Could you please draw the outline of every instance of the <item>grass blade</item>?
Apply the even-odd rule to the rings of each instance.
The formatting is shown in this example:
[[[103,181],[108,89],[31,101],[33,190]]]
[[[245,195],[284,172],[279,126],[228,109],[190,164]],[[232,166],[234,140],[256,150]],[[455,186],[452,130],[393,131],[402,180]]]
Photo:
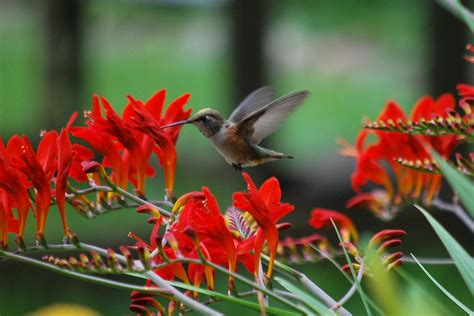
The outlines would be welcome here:
[[[454,261],[455,265],[457,268],[472,294],[474,291],[474,260],[466,251],[451,235],[442,225],[425,210],[421,206],[415,205],[427,219],[446,248],[448,252]]]
[[[415,261],[423,271],[438,288],[456,304],[462,309],[469,315],[473,315],[473,311],[472,311],[455,297],[438,282],[425,268],[417,259],[412,253],[411,255]]]

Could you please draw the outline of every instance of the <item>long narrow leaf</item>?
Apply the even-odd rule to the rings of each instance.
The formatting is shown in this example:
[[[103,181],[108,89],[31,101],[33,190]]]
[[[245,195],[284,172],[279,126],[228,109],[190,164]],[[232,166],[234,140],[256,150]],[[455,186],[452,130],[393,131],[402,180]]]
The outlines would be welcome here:
[[[471,216],[474,216],[474,183],[467,177],[461,173],[448,163],[436,152],[432,151],[431,153],[440,169],[450,185],[458,194],[461,200]]]
[[[474,293],[474,260],[466,251],[451,235],[444,227],[425,210],[421,206],[415,205],[427,219],[446,248],[448,252],[454,261],[454,263],[471,292]]]
[[[327,308],[324,304],[320,302],[310,295],[305,291],[299,288],[292,283],[287,280],[280,277],[275,277],[274,280],[276,281],[289,291],[296,295],[304,301],[315,311],[323,315],[335,315],[334,311]]]
[[[412,253],[411,255],[415,261],[420,267],[423,271],[438,288],[456,304],[462,309],[469,315],[473,315],[473,311],[472,311],[455,297],[437,281],[425,268],[417,259]]]

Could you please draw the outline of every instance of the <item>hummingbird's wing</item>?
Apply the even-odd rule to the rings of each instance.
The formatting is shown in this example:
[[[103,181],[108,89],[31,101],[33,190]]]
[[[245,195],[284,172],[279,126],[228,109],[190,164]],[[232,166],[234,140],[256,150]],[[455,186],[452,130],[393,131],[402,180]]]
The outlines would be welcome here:
[[[238,123],[245,118],[250,114],[268,104],[274,100],[274,90],[269,87],[263,87],[254,91],[245,98],[235,109],[231,114],[228,120],[233,123],[237,124]]]
[[[235,126],[237,133],[248,140],[252,144],[258,144],[265,138],[277,130],[285,119],[286,120],[290,113],[298,107],[306,97],[310,94],[309,91],[304,90],[304,91],[295,92],[284,96],[251,113]]]

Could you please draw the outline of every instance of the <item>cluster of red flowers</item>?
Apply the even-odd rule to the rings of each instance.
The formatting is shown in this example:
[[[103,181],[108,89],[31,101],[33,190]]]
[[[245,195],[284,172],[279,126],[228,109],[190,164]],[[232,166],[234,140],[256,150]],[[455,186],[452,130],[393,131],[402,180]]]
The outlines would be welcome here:
[[[105,98],[94,96],[92,111],[86,113],[86,127],[72,127],[71,132],[75,137],[83,139],[95,150],[103,156],[102,164],[106,167],[110,167],[112,171],[111,178],[113,182],[126,189],[128,181],[132,182],[140,196],[145,194],[145,177],[152,177],[155,171],[149,164],[150,156],[155,153],[164,171],[167,193],[171,196],[173,192],[176,163],[177,158],[175,146],[181,127],[179,126],[163,130],[159,128],[176,121],[187,119],[190,115],[192,109],[183,110],[191,94],[186,94],[171,102],[163,117],[162,113],[165,102],[166,90],[161,90],[156,93],[145,103],[128,95],[129,102],[125,108],[121,118]],[[105,113],[103,117],[101,102]]]
[[[227,267],[230,272],[236,272],[239,262],[249,271],[257,276],[259,271],[261,252],[266,241],[270,259],[266,275],[270,277],[277,250],[279,235],[278,230],[282,226],[276,223],[283,217],[294,209],[293,205],[281,202],[281,190],[277,178],[271,178],[264,182],[258,189],[247,173],[242,174],[248,185],[248,190],[244,192],[238,192],[234,194],[234,208],[228,212],[249,212],[257,224],[256,230],[245,231],[228,216],[236,216],[229,214],[225,216],[221,213],[215,198],[206,186],[202,190],[188,193],[179,198],[174,206],[172,220],[164,234],[160,238],[160,230],[162,223],[162,218],[156,212],[150,211],[154,216],[155,225],[148,245],[139,239],[137,245],[146,245],[150,251],[157,249],[162,254],[153,258],[157,265],[165,262],[163,254],[170,260],[180,257],[184,258],[199,259],[201,255],[214,264]],[[155,270],[158,275],[169,280],[177,278],[186,283],[192,283],[198,287],[205,278],[207,286],[212,289],[214,285],[213,269],[208,266],[199,264],[189,264],[187,273],[181,263],[174,263]],[[229,277],[229,287],[233,288],[233,278]]]
[[[69,177],[81,181],[87,178],[82,170],[81,161],[90,159],[94,156],[88,149],[78,144],[71,144],[68,133],[76,115],[73,115],[70,121],[60,134],[55,131],[44,132],[36,152],[27,136],[21,137],[17,135],[12,136],[5,146],[0,138],[0,246],[6,247],[8,240],[8,232],[16,233],[21,241],[30,209],[32,209],[36,218],[38,238],[42,237],[48,212],[54,198],[60,212],[65,233],[67,229],[67,224],[65,212],[66,197],[66,188]],[[29,194],[30,190],[36,190],[35,202],[33,207]],[[13,213],[13,208],[17,208],[17,217]],[[52,182],[55,190],[51,189]]]
[[[429,151],[435,149],[443,158],[448,158],[456,146],[461,143],[463,137],[456,134],[449,134],[437,136],[414,135],[397,131],[375,130],[363,129],[357,137],[355,148],[345,143],[341,154],[356,157],[356,169],[352,176],[352,187],[358,194],[347,202],[348,208],[357,207],[365,207],[381,217],[390,216],[399,206],[408,201],[420,200],[429,205],[432,200],[439,192],[442,178],[440,174],[426,173],[411,169],[398,162],[406,162],[415,166],[430,165],[433,160]],[[393,101],[389,101],[379,116],[377,120],[386,126],[390,126],[395,130],[407,124],[414,124],[434,119],[450,121],[455,110],[455,98],[450,94],[444,94],[436,100],[430,97],[424,97],[419,100],[413,109],[409,119],[404,113],[400,106]],[[472,120],[472,107],[469,103],[473,95],[474,87],[466,85],[459,85],[458,89],[462,98],[460,104],[466,113],[464,120]],[[360,189],[369,182],[383,186],[384,190],[377,189],[367,193]],[[367,138],[372,134],[378,138],[378,142],[367,144]]]
[[[21,243],[29,211],[32,210],[37,222],[37,237],[42,239],[47,216],[52,202],[56,203],[60,212],[65,234],[67,234],[67,225],[65,207],[69,178],[83,183],[88,179],[82,168],[95,157],[93,152],[80,144],[71,144],[70,135],[84,140],[103,157],[102,166],[111,168],[111,179],[119,186],[126,188],[129,181],[134,185],[139,195],[145,195],[145,177],[154,175],[154,169],[149,166],[149,159],[152,153],[156,154],[164,171],[167,195],[172,197],[177,156],[175,146],[180,130],[179,126],[161,131],[160,126],[188,118],[191,111],[183,109],[191,95],[186,94],[173,101],[168,107],[166,113],[162,115],[167,90],[161,90],[144,103],[129,96],[122,118],[118,115],[105,98],[94,96],[92,111],[86,113],[86,127],[72,127],[77,114],[73,115],[66,126],[59,134],[55,131],[44,132],[35,152],[29,139],[25,136],[13,135],[6,145],[0,138],[0,247],[7,247],[9,231],[16,234]],[[30,193],[35,196],[34,203],[30,197]],[[105,113],[102,114],[101,102]]]

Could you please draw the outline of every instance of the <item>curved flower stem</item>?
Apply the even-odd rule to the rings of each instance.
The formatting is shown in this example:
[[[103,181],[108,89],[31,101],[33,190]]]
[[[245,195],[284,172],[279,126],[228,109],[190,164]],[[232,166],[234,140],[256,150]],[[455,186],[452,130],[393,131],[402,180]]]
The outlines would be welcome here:
[[[187,296],[172,286],[165,280],[152,271],[146,271],[148,272],[141,273],[161,288],[166,290],[175,297],[175,298],[194,310],[194,311],[199,313],[203,315],[225,315],[220,313],[193,299]]]
[[[304,274],[276,260],[275,259],[274,265],[277,270],[287,273],[307,289],[311,292],[310,293],[321,299],[329,308],[336,305],[338,303],[323,290],[313,282]],[[352,315],[345,308],[341,307],[338,312],[342,315]],[[262,259],[268,262],[271,259],[266,255],[262,254]]]
[[[323,252],[313,245],[310,245],[311,248],[317,252],[323,257],[327,259],[329,261],[340,271],[342,271],[342,267],[335,259]],[[376,304],[371,298],[366,295],[366,298],[370,306],[375,309],[378,315],[384,315],[384,313]],[[348,281],[351,285],[354,285],[354,280],[347,275],[346,273],[342,273],[342,274]]]
[[[139,286],[107,279],[87,274],[77,272],[61,268],[55,265],[51,264],[38,260],[28,257],[17,254],[11,252],[0,250],[0,255],[4,257],[15,261],[24,263],[28,264],[47,270],[62,274],[76,279],[98,284],[114,288],[132,291],[139,291],[139,292],[157,295],[164,294],[170,294],[170,292],[162,289]]]
[[[304,314],[306,313],[306,310],[299,307],[292,302],[276,293],[266,288],[259,285],[240,275],[230,271],[224,268],[209,261],[205,260],[201,260],[202,264],[208,265],[214,269],[221,272],[233,277],[243,283],[250,286],[256,290],[261,292],[271,297],[285,305],[299,311]]]
[[[358,283],[354,282],[349,290],[337,303],[337,305],[332,308],[335,312],[336,311],[350,299],[356,291],[357,289],[357,284]],[[363,259],[360,263],[360,265],[357,277],[357,281],[360,285],[361,280],[362,281],[364,265]]]
[[[169,217],[171,216],[171,212],[167,211],[156,205],[137,196],[121,188],[116,186],[114,189],[114,191],[131,200],[140,204],[141,205],[147,205],[157,209],[160,213],[162,215]]]
[[[474,222],[463,208],[462,206],[456,203],[448,203],[443,201],[438,198],[436,198],[432,200],[431,205],[441,210],[446,211],[452,213],[458,217],[465,225],[472,233],[474,230]]]

